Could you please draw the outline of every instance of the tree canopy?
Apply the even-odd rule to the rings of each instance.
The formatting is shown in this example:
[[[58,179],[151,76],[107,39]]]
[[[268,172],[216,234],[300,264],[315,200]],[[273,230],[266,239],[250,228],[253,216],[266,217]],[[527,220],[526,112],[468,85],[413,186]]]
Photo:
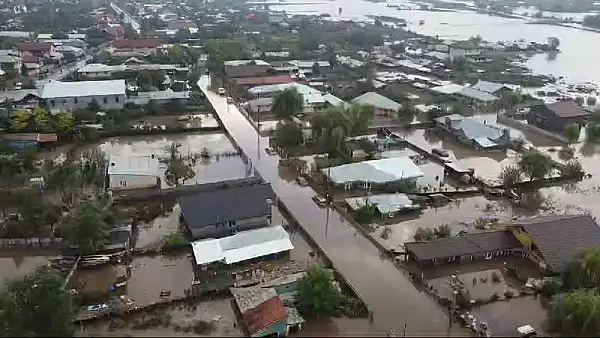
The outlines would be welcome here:
[[[580,134],[580,128],[578,124],[573,123],[565,127],[564,135],[570,143],[576,142],[579,138]]]
[[[91,203],[84,203],[78,207],[71,222],[69,230],[69,239],[71,244],[77,246],[81,253],[90,254],[96,253],[103,249],[109,242],[109,234],[111,219],[110,215]]]
[[[72,302],[70,292],[62,287],[65,280],[53,270],[46,268],[42,268],[34,273],[20,279],[16,279],[7,283],[6,290],[0,294],[0,321],[3,328],[3,336],[24,337],[63,337],[72,336],[74,332],[72,321]]]
[[[325,111],[314,114],[311,121],[311,125],[315,137],[323,149],[328,152],[339,151],[343,146],[346,137],[353,136],[357,136],[366,133],[373,117],[373,107],[366,105],[353,105],[346,109],[339,107],[331,107]]]
[[[553,168],[554,164],[552,160],[549,156],[538,151],[531,151],[524,154],[519,162],[519,166],[521,169],[532,181],[536,179],[544,179],[550,172]]]
[[[298,307],[302,314],[306,316],[322,317],[335,315],[339,311],[343,300],[343,296],[338,288],[334,283],[333,277],[329,271],[321,267],[313,267],[307,273],[306,277],[298,282],[297,292]]]
[[[276,96],[273,103],[273,110],[279,118],[289,118],[295,114],[301,111],[303,106],[303,99],[302,95],[294,88],[288,88]]]
[[[587,290],[580,289],[572,292],[558,295],[555,300],[549,312],[549,320],[550,326],[553,331],[558,332],[566,336],[596,336],[600,330],[600,295],[596,289]]]
[[[278,145],[284,148],[289,148],[298,147],[302,143],[303,137],[302,131],[297,125],[290,123],[279,123],[277,127],[275,135]]]
[[[571,288],[600,288],[600,248],[592,248],[583,251],[576,257],[571,262],[565,274],[565,284]]]

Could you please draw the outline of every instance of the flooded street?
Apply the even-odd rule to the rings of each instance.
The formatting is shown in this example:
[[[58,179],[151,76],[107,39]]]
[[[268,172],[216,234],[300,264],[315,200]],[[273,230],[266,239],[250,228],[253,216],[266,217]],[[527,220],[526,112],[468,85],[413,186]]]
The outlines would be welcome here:
[[[390,330],[401,333],[406,325],[407,334],[435,335],[448,332],[447,316],[435,303],[417,290],[403,273],[397,269],[391,261],[383,259],[378,249],[366,238],[359,233],[352,225],[345,222],[339,213],[319,208],[311,199],[315,192],[309,187],[301,187],[291,182],[287,182],[279,177],[278,156],[269,156],[263,150],[268,144],[268,138],[258,136],[256,131],[234,105],[227,105],[225,99],[207,90],[208,77],[204,76],[199,80],[199,85],[217,111],[226,128],[249,157],[256,168],[265,179],[271,183],[275,192],[302,226],[332,260],[335,265],[354,287],[373,313],[373,325],[369,333],[385,334]],[[378,282],[374,288],[372,276],[377,276]],[[402,308],[402,304],[410,304],[410,310]],[[329,223],[325,222],[330,211]],[[463,332],[458,328],[458,334]]]
[[[315,4],[284,6],[271,6],[271,10],[283,10],[291,14],[330,14],[332,20],[365,20],[367,15],[379,15],[396,17],[407,20],[408,29],[421,34],[447,39],[464,40],[479,34],[484,40],[493,41],[515,41],[523,38],[529,41],[546,42],[548,37],[556,37],[561,41],[560,53],[552,57],[547,54],[537,54],[525,63],[534,73],[549,74],[557,76],[564,76],[575,81],[595,81],[600,83],[600,68],[594,66],[594,60],[600,59],[600,34],[573,28],[547,25],[527,24],[527,20],[517,19],[512,19],[467,11],[445,12],[422,11],[417,9],[409,10],[398,10],[386,6],[386,4],[400,4],[415,8],[419,5],[407,1],[395,0],[390,2],[374,3],[363,0],[334,0]],[[338,7],[342,7],[342,15],[338,14]],[[287,2],[302,2],[302,0],[291,0]],[[426,21],[423,25],[419,25],[420,20]]]

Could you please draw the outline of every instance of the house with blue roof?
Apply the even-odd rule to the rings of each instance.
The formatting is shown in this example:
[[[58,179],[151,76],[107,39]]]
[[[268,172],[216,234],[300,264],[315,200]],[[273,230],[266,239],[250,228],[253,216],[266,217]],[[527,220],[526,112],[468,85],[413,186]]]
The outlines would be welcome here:
[[[445,116],[439,117],[434,120],[436,127],[452,134],[460,141],[464,143],[472,146],[479,150],[493,150],[506,149],[510,141],[510,134],[508,129],[484,123],[472,117],[467,117],[457,114],[453,114]]]

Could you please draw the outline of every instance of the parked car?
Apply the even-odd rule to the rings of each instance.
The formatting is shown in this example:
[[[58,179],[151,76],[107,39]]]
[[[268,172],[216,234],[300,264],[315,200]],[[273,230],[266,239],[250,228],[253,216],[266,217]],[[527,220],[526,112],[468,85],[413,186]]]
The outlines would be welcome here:
[[[22,84],[21,82],[17,82],[14,87],[15,90],[21,90],[22,88]]]
[[[219,87],[221,88],[218,88],[217,93],[220,95],[225,95],[226,93],[225,89],[223,87]]]
[[[530,325],[523,325],[525,326],[518,327],[517,330],[519,336],[524,337],[533,337],[537,336],[537,333],[535,329]]]
[[[312,197],[312,198],[315,203],[321,207],[323,207],[327,206],[327,200],[325,198],[321,196],[316,195]]]
[[[227,99],[226,99],[228,104],[233,104],[234,102],[233,98],[231,97],[227,97]]]
[[[265,152],[269,155],[272,156],[277,154],[277,152],[274,148],[270,147],[266,147],[268,148],[265,148]]]

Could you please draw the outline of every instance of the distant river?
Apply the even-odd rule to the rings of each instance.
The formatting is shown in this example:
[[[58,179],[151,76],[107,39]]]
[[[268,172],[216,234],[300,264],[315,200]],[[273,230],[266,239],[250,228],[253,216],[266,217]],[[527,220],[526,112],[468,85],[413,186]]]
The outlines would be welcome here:
[[[373,3],[362,0],[335,0],[319,4],[284,6],[271,6],[272,10],[285,11],[291,14],[330,14],[333,19],[343,19],[362,20],[366,19],[366,15],[382,15],[398,17],[407,20],[409,29],[418,33],[431,36],[438,36],[445,39],[467,39],[472,36],[480,35],[484,39],[490,41],[511,41],[523,38],[529,41],[546,42],[548,37],[556,37],[560,39],[561,45],[561,52],[552,60],[545,54],[538,54],[531,58],[526,64],[534,73],[558,76],[563,76],[574,82],[585,81],[594,81],[600,84],[600,68],[597,63],[600,58],[600,33],[558,26],[526,24],[525,20],[504,18],[467,11],[453,12],[434,12],[415,10],[406,10],[400,11],[393,8],[386,7],[386,3]],[[416,7],[408,2],[393,0],[392,4],[401,4]],[[425,25],[418,25],[419,20],[425,20]],[[339,6],[343,10],[342,15],[338,15]],[[300,0],[287,0],[287,2],[303,2]]]

